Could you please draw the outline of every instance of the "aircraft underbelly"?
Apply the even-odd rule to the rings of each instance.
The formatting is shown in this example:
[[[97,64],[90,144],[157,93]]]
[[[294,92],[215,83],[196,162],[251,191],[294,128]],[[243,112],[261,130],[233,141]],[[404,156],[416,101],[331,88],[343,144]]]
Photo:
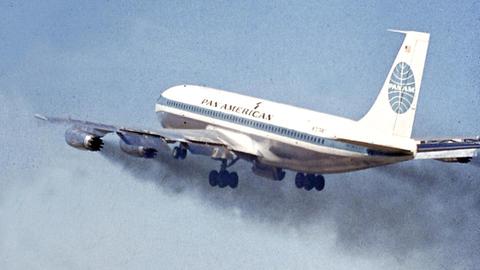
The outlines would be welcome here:
[[[411,159],[411,156],[387,156],[365,155],[352,152],[347,152],[339,153],[334,148],[325,148],[320,150],[316,150],[276,141],[271,141],[268,149],[276,158],[265,159],[259,158],[262,163],[295,171],[310,173],[336,173],[353,171],[373,167],[399,162]]]
[[[305,173],[336,173],[353,171],[373,167],[400,162],[412,159],[412,156],[390,156],[362,155],[358,153],[351,153],[345,152],[339,154],[338,149],[330,148],[326,148],[319,151],[299,146],[274,140],[261,136],[250,134],[248,135],[263,148],[259,151],[266,154],[257,160],[266,165],[272,166]],[[164,112],[159,115],[162,126],[166,128],[189,129],[204,129],[213,124]]]
[[[411,159],[410,157],[381,157],[383,158],[375,157],[352,157],[321,153],[316,152],[312,152],[309,158],[283,158],[274,161],[262,160],[262,162],[269,165],[306,173],[337,173],[348,172],[358,170],[405,161]],[[307,156],[309,150],[302,149],[301,151]]]

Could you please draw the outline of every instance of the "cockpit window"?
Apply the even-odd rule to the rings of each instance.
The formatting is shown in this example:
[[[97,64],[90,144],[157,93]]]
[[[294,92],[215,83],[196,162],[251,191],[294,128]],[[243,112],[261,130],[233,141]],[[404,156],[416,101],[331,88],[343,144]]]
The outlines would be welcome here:
[[[157,103],[163,105],[165,104],[166,100],[161,94],[157,100]]]

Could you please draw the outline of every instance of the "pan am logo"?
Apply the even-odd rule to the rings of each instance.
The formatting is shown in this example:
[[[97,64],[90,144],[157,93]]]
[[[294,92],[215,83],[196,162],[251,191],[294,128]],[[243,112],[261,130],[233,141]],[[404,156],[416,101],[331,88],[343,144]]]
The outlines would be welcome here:
[[[388,96],[390,104],[394,112],[401,114],[407,112],[413,102],[415,94],[415,80],[413,72],[411,68],[407,63],[403,62],[399,62],[394,69],[389,82],[388,91]]]

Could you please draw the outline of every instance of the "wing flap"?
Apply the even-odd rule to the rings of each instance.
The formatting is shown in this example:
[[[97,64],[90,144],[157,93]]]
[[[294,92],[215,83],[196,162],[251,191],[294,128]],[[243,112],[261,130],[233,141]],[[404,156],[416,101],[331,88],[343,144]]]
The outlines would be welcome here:
[[[132,135],[135,134],[139,136],[147,136],[160,138],[168,142],[192,142],[223,145],[225,144],[220,138],[222,134],[214,130],[201,130],[179,129],[162,129],[153,131],[149,130],[122,127],[99,123],[68,118],[54,117],[49,117],[38,114],[34,114],[37,119],[50,122],[50,123],[72,125],[86,131],[95,130],[99,132],[103,132],[103,136],[108,133],[115,132],[121,134],[128,134]]]
[[[206,154],[214,156],[231,156],[231,151],[240,152],[246,154],[255,155],[257,153],[253,147],[237,149],[236,144],[231,142],[238,141],[237,137],[232,134],[213,129],[171,129],[147,130],[123,127],[68,118],[54,117],[49,117],[38,114],[35,114],[35,117],[40,120],[56,124],[61,124],[70,125],[89,133],[102,137],[109,133],[115,133],[119,136],[121,140],[127,144],[132,145],[144,146],[148,148],[153,148],[161,151],[166,149],[170,143],[182,143],[187,145],[192,149],[192,153],[201,154]]]
[[[85,129],[95,130],[104,134],[100,136],[103,136],[108,133],[115,132],[118,128],[112,125],[108,125],[99,123],[92,122],[80,120],[70,118],[70,117],[66,118],[58,117],[49,117],[42,115],[38,114],[34,114],[35,118],[52,123],[57,124],[63,124],[75,126],[79,127],[83,127]]]

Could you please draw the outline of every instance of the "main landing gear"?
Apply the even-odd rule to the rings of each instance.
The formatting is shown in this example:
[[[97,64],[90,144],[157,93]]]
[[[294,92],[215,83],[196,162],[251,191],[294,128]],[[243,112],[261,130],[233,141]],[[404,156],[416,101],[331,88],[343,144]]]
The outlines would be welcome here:
[[[209,175],[209,184],[213,187],[218,185],[218,187],[223,188],[227,186],[231,187],[232,188],[236,188],[238,185],[238,174],[235,172],[228,172],[227,170],[215,171],[217,170],[212,170]]]
[[[228,163],[230,164],[227,164],[227,160],[223,159],[222,162],[220,171],[212,170],[209,175],[209,184],[213,187],[217,186],[221,188],[228,186],[233,189],[237,187],[238,185],[238,174],[235,172],[230,172],[226,170],[226,169],[234,164],[238,159],[238,158]]]
[[[187,154],[187,149],[183,146],[177,146],[172,149],[172,155],[174,159],[182,160],[186,158]]]
[[[234,189],[238,186],[239,180],[238,174],[235,172],[229,172],[227,168],[235,164],[239,160],[239,156],[234,159],[229,161],[226,159],[216,159],[221,161],[221,167],[219,171],[215,170],[210,171],[209,176],[209,184],[213,187],[217,186],[221,188],[229,187]],[[302,188],[308,191],[312,190],[314,188],[319,191],[323,190],[325,186],[325,180],[323,176],[318,174],[319,175],[311,174],[297,173],[295,179],[295,186],[300,189]],[[187,154],[187,148],[182,144],[179,146],[177,146],[172,149],[172,155],[174,159],[182,160],[186,158]],[[281,171],[277,180],[282,180],[285,176],[285,172]]]
[[[308,191],[313,189],[314,188],[319,191],[323,190],[325,186],[325,180],[323,176],[321,175],[307,174],[301,173],[297,173],[295,179],[295,186],[300,189],[303,188]]]

